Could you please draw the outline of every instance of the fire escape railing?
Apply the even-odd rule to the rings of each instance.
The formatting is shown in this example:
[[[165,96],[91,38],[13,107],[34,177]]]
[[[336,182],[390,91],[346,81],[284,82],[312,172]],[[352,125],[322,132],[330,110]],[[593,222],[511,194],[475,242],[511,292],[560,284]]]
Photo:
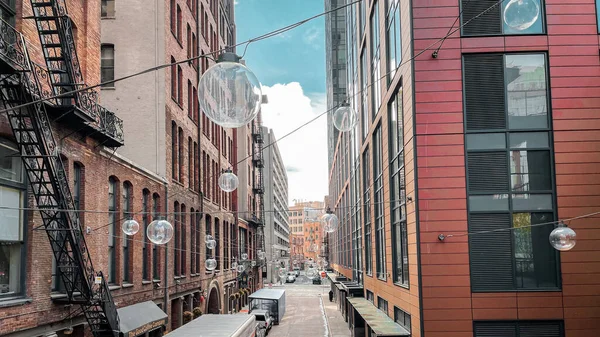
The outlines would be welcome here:
[[[46,69],[38,65],[36,70],[42,78],[43,82],[43,97],[47,98],[52,96],[61,95],[63,96],[49,101],[52,105],[66,109],[75,108],[83,117],[85,123],[93,129],[93,134],[99,133],[109,137],[104,141],[107,146],[116,147],[123,145],[124,140],[123,133],[123,123],[115,114],[100,106],[98,102],[98,94],[94,89],[81,90],[85,85],[83,76],[77,54],[71,20],[68,14],[65,0],[31,0],[33,13],[46,65]],[[68,93],[76,90],[80,90],[75,93]]]
[[[101,272],[95,272],[90,254],[74,204],[64,166],[60,157],[60,151],[54,138],[51,123],[46,109],[49,103],[35,102],[40,99],[52,96],[42,67],[31,62],[23,36],[7,23],[0,20],[0,103],[7,112],[8,120],[21,155],[33,196],[40,211],[43,227],[48,236],[69,303],[81,305],[94,337],[118,337],[120,327],[118,314],[106,280]],[[43,5],[54,4],[54,1],[46,1]],[[33,103],[26,106],[16,107],[25,103]],[[31,0],[36,3],[41,7],[42,3]]]
[[[264,207],[264,190],[263,171],[264,167],[263,152],[263,142],[262,125],[260,114],[253,120],[251,134],[252,132],[252,140],[253,144],[252,149],[252,162],[258,173],[254,175],[253,188],[253,192],[258,203],[258,216],[259,218],[257,232],[257,237],[258,249],[266,253],[264,231],[265,220]]]

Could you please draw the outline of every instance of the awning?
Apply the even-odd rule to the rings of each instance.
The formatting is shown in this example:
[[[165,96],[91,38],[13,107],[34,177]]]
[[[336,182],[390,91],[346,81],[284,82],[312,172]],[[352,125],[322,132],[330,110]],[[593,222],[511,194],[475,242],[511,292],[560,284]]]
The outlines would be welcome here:
[[[377,336],[411,336],[410,332],[405,329],[395,322],[387,315],[373,305],[370,301],[363,298],[347,298],[348,301],[361,316]]]
[[[117,309],[120,321],[120,329],[122,337],[133,337],[138,336],[150,331],[154,330],[159,327],[167,324],[168,317],[153,301],[147,301]]]

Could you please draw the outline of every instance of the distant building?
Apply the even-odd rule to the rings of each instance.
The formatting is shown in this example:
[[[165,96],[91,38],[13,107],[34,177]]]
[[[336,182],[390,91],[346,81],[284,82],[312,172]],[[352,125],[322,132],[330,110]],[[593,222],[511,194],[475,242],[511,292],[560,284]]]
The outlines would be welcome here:
[[[278,148],[273,130],[263,127],[262,132],[265,138],[265,144],[273,144],[263,150],[264,163],[265,169],[263,170],[264,180],[264,193],[265,225],[264,229],[266,253],[268,262],[266,280],[272,282],[276,282],[280,279],[276,272],[280,268],[289,268],[290,235],[288,205],[288,180],[286,171]]]

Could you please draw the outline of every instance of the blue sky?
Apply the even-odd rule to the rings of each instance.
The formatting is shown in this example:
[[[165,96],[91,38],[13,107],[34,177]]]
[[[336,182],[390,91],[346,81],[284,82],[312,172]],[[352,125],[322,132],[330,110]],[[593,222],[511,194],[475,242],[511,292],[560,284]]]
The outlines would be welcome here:
[[[307,94],[325,92],[324,18],[320,17],[292,30],[271,38],[250,44],[246,55],[247,65],[255,71],[264,85],[270,85],[295,81],[299,82]],[[237,42],[239,43],[320,13],[324,11],[324,4],[322,0],[236,0],[235,10],[237,31]],[[240,46],[237,53],[242,53],[244,49]]]
[[[263,86],[263,93],[268,94],[269,104],[263,105],[263,120],[265,125],[273,129],[276,137],[280,138],[300,125],[326,110],[325,91],[325,31],[324,18],[320,17],[294,29],[273,37],[250,44],[245,56],[246,64],[256,75]],[[281,153],[284,164],[287,168],[290,202],[294,199],[322,200],[327,191],[326,117],[322,118],[277,143]],[[235,0],[235,18],[237,30],[237,43],[242,42],[324,12],[324,0]],[[237,48],[238,55],[243,53],[244,45]]]

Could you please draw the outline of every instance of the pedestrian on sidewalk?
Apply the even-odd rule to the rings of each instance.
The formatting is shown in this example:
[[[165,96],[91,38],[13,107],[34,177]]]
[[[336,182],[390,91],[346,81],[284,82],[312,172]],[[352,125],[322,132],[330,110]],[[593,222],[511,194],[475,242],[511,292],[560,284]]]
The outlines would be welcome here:
[[[333,302],[333,292],[331,289],[329,292],[329,298],[330,302]]]

